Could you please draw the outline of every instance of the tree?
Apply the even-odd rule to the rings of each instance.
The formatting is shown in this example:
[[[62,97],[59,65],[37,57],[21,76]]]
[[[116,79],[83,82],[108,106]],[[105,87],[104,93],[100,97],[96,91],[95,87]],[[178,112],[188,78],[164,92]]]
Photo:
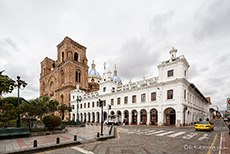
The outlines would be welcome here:
[[[43,96],[41,99],[41,101],[45,102],[48,108],[48,111],[51,112],[52,115],[54,115],[54,112],[58,110],[58,108],[59,102],[56,100],[50,100],[49,96]]]
[[[0,99],[0,121],[4,122],[4,123],[6,127],[6,123],[7,123],[11,120],[17,119],[17,113],[22,113],[20,109],[19,110],[17,102],[18,98],[16,97],[6,97],[8,98]],[[23,98],[19,98],[19,104],[21,104],[27,101]]]
[[[73,109],[65,104],[61,104],[58,108],[58,109],[60,112],[62,116],[62,120],[64,120],[64,115],[65,111],[71,112],[72,110]]]
[[[2,75],[3,71],[1,71],[0,74],[0,96],[4,93],[11,93],[16,85],[14,80],[13,80],[6,75]]]

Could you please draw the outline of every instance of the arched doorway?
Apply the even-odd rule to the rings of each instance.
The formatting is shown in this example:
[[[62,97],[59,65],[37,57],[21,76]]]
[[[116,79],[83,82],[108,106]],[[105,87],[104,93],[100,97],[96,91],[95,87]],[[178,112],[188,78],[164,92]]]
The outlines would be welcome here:
[[[140,112],[140,119],[141,117],[140,121],[142,125],[146,125],[147,121],[147,111],[144,109],[143,108]]]
[[[129,123],[129,111],[125,110],[124,113],[124,118],[123,122],[125,119],[125,124],[128,125]]]
[[[112,112],[111,110],[110,115],[114,115],[115,114],[113,110]]]
[[[80,117],[80,121],[83,122],[83,116],[81,112]]]
[[[107,118],[107,112],[104,112],[103,116],[104,116],[103,118],[104,122]]]
[[[86,113],[84,113],[84,124],[86,121]]]
[[[75,114],[73,114],[72,119],[72,121],[75,121]]]
[[[93,116],[92,123],[96,122],[95,121],[95,113],[93,111],[92,116]]]
[[[132,124],[136,125],[137,123],[137,111],[136,110],[132,110]]]
[[[122,119],[121,115],[121,111],[119,109],[117,112],[118,123],[122,122],[122,120],[121,117]]]
[[[166,110],[165,108],[164,114],[166,119],[163,121],[165,121],[167,125],[175,125],[176,120],[175,122],[176,118],[176,113],[174,109],[172,108],[167,108]]]
[[[97,123],[99,123],[100,119],[100,115],[98,111],[96,114],[97,116]]]
[[[91,115],[92,114],[88,113],[88,121],[86,122],[90,122],[91,120]]]
[[[155,125],[158,121],[158,111],[157,110],[153,108],[153,109],[150,110],[150,124]]]

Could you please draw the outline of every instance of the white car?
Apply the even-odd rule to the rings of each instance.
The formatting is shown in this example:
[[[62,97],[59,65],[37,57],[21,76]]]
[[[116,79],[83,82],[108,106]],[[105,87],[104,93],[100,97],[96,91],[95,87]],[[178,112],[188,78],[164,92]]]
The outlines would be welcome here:
[[[105,119],[104,124],[112,124],[117,125],[119,123],[118,118],[114,117],[109,117],[107,121],[107,119]]]

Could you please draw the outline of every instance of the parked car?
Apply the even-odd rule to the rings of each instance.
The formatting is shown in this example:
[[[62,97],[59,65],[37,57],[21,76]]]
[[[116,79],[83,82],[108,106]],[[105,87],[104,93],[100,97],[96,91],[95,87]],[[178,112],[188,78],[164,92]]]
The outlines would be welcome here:
[[[118,117],[114,116],[109,116],[108,120],[106,119],[105,118],[104,124],[112,124],[117,125],[119,122]]]
[[[214,127],[212,123],[208,121],[202,121],[197,124],[195,124],[195,129],[196,131],[201,130],[207,130],[211,131],[214,130]]]

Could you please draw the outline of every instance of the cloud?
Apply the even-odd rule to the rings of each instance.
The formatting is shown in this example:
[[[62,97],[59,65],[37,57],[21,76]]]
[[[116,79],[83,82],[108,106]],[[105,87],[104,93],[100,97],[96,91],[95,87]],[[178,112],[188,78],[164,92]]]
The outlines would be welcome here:
[[[167,24],[172,18],[174,14],[174,11],[168,11],[168,12],[160,14],[155,15],[152,19],[149,25],[150,27],[150,32],[152,36],[153,37],[157,40],[159,41],[160,40],[165,40],[168,35],[168,29]]]
[[[194,37],[198,40],[203,39],[210,39],[208,40],[217,39],[221,39],[228,38],[230,35],[229,26],[230,28],[230,20],[229,16],[230,12],[230,1],[226,0],[222,0],[220,1],[212,1],[214,2],[210,4],[210,1],[206,2],[202,7],[202,9],[199,9],[195,16],[195,21],[197,21],[197,24],[195,29],[193,33]]]
[[[129,39],[127,39],[127,40],[122,46],[120,50],[119,50],[117,54],[118,56],[109,63],[113,64],[117,64],[119,76],[127,80],[135,78],[142,78],[150,73],[153,75],[153,70],[151,70],[154,64],[155,68],[159,58],[159,53],[153,50],[151,45],[147,43],[144,39],[138,39],[137,37],[133,37]]]

